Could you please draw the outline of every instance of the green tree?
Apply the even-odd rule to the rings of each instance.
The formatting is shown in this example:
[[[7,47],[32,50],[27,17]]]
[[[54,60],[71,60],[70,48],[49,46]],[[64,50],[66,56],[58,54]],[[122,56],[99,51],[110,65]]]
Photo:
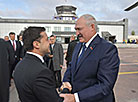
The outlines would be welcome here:
[[[135,35],[135,31],[133,30],[131,33],[131,35]]]

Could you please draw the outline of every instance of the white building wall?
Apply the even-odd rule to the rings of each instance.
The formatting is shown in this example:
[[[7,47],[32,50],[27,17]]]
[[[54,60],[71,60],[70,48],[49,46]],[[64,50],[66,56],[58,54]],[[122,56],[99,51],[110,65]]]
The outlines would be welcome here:
[[[4,38],[4,36],[8,35],[11,31],[16,33],[17,36],[21,31],[22,29],[23,31],[25,27],[34,26],[38,26],[45,27],[46,29],[46,31],[49,37],[52,33],[53,30],[54,32],[54,27],[61,27],[61,29],[59,30],[64,31],[64,27],[71,27],[71,31],[74,32],[75,32],[75,28],[74,30],[75,24],[40,24],[34,23],[36,24],[30,23],[0,23],[0,37],[3,38]],[[101,36],[101,32],[104,31],[108,31],[108,32],[112,34],[110,35],[115,35],[116,37],[117,42],[123,42],[123,26],[113,25],[98,25],[99,29],[99,33]],[[50,27],[50,29],[48,32],[47,27]],[[68,36],[67,34],[66,36]]]
[[[15,32],[16,35],[19,35],[22,29],[23,31],[25,27],[34,26],[45,26],[45,24],[26,24],[20,23],[22,24],[18,23],[0,23],[0,29],[1,27],[0,32],[0,37],[2,37],[2,39],[5,35],[9,35],[9,32]]]
[[[99,33],[101,37],[102,37],[102,36],[101,32],[106,31],[107,31],[112,35],[116,36],[117,43],[118,42],[123,42],[123,26],[119,26],[107,25],[98,25],[99,29]]]
[[[71,31],[75,31],[74,28],[74,24],[38,24],[24,23],[0,23],[0,29],[1,27],[0,32],[0,37],[3,38],[5,37],[3,36],[8,36],[9,34],[9,32],[15,32],[16,35],[19,35],[22,29],[23,31],[25,27],[34,26],[38,26],[45,27],[47,30],[47,27],[50,27],[50,31],[47,31],[46,29],[46,31],[48,35],[48,36],[52,35],[52,31],[54,31],[54,27],[61,27],[61,31],[64,31],[64,27],[71,27]]]

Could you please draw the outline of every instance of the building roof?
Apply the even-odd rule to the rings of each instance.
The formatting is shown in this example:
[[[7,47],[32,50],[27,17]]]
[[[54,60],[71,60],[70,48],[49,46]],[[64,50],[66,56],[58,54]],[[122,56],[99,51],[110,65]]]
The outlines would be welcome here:
[[[75,24],[76,21],[74,20],[52,20],[38,19],[4,19],[6,18],[2,19],[4,18],[0,18],[0,23],[32,23],[41,24],[39,23],[44,24]],[[97,21],[98,25],[123,25],[126,23],[123,21],[127,21],[129,19],[122,19],[124,20],[116,21]]]

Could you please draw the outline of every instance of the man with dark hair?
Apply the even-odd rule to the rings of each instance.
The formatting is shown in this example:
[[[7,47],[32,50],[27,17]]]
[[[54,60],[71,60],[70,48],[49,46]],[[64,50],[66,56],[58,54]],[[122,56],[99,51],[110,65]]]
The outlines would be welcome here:
[[[15,85],[17,89],[21,102],[62,102],[62,100],[59,96],[56,90],[56,87],[53,74],[51,70],[47,68],[44,62],[43,56],[49,51],[49,43],[47,35],[44,27],[29,27],[24,31],[23,36],[23,41],[25,50],[27,51],[25,56],[22,61],[19,62],[21,63],[18,63],[15,69],[14,77]]]
[[[14,32],[10,32],[9,34],[10,40],[8,41],[7,42],[9,57],[9,64],[10,78],[12,78],[12,74],[14,70],[16,65],[20,60],[22,58],[21,55],[21,45],[19,41],[15,40],[15,33]]]
[[[56,83],[56,87],[59,88],[60,87],[62,83],[61,82],[61,71],[63,64],[63,48],[61,44],[57,43],[56,42],[56,36],[52,35],[50,37],[50,51],[49,58],[50,56],[49,63],[49,68],[54,72]]]
[[[8,61],[8,54],[6,46],[6,42],[2,39],[0,37],[0,102],[8,102],[9,100],[9,77],[8,72],[9,74]]]

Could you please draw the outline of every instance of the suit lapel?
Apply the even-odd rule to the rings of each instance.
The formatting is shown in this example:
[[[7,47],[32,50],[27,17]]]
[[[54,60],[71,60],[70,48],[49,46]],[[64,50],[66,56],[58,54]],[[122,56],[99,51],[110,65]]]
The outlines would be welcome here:
[[[9,43],[13,51],[14,51],[14,49],[11,41],[9,39]]]
[[[98,34],[92,41],[86,50],[79,62],[77,66],[76,64],[76,68],[75,73],[79,70],[80,65],[82,64],[85,59],[88,59],[86,58],[90,55],[89,54],[93,53],[94,50],[100,41],[100,36]],[[76,61],[78,59],[74,60]],[[79,52],[78,51],[78,53],[79,53]],[[75,63],[76,63],[77,62],[75,62]]]
[[[80,51],[82,44],[80,42],[76,48],[77,49],[74,53],[74,57],[72,57],[73,59],[72,58],[73,62],[72,68],[74,69],[72,69],[74,73],[75,71],[77,66],[76,65],[78,57],[78,55]]]
[[[15,53],[16,51],[17,50],[19,46],[17,41],[15,39],[15,44],[16,48]],[[13,50],[14,50],[13,45],[9,39],[9,42]]]

